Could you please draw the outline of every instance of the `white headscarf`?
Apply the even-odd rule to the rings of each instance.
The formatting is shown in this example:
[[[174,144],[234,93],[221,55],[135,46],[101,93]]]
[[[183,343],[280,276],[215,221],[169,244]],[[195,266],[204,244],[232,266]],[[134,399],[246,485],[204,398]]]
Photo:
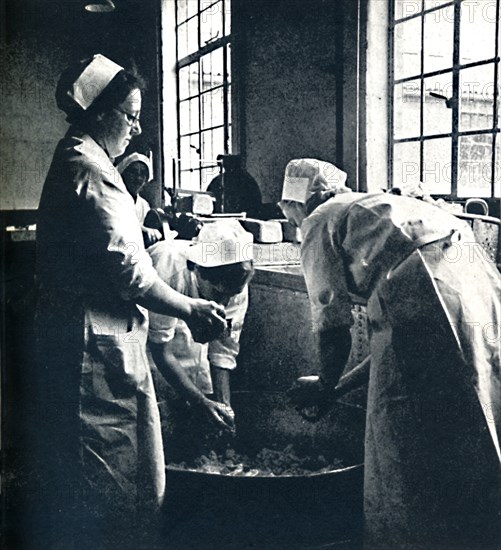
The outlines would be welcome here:
[[[237,220],[228,219],[205,223],[197,236],[185,252],[186,258],[196,264],[205,267],[214,267],[246,261],[253,259],[253,235],[245,230]]]
[[[151,150],[149,157],[140,153],[135,152],[129,155],[122,160],[117,166],[117,170],[122,174],[127,167],[134,162],[142,162],[147,166],[148,170],[148,182],[153,179],[153,160]]]
[[[100,54],[96,54],[74,82],[70,90],[67,91],[67,95],[84,110],[87,110],[94,101],[104,90],[114,78],[123,68],[108,58]]]
[[[352,192],[345,184],[348,175],[333,164],[327,162],[315,159],[295,159],[288,162],[285,172],[284,181],[281,200],[286,201],[293,201],[305,204],[311,196],[318,192],[334,191],[337,193]]]

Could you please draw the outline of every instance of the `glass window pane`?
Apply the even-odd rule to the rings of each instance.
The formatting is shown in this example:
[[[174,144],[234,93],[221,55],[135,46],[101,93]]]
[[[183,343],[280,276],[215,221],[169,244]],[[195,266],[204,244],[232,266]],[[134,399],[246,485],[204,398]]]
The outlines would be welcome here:
[[[472,135],[459,137],[459,160],[458,183],[458,195],[465,197],[490,197],[491,193],[492,146],[492,135],[488,134],[482,135]]]
[[[177,37],[178,41],[178,59],[184,58],[188,53],[188,28],[187,23],[183,23],[185,24],[180,25],[178,29]]]
[[[421,83],[418,79],[400,84],[395,86],[393,107],[394,105],[394,136],[396,139],[412,137],[416,137],[420,135],[420,119]]]
[[[494,197],[501,197],[501,141],[498,134],[497,136],[495,150],[495,165],[494,186]]]
[[[188,190],[196,191],[200,191],[200,174],[199,170],[188,170],[186,171],[182,171],[180,175],[181,183],[181,188]]]
[[[424,9],[427,10],[440,6],[447,4],[451,4],[453,0],[424,0]]]
[[[199,47],[198,44],[198,18],[196,17],[191,19],[186,23],[187,27],[187,35],[188,33],[186,56],[197,51]],[[181,59],[182,57],[180,54],[179,58]]]
[[[224,128],[220,127],[213,131],[213,151],[214,159],[220,154],[225,154],[224,132]]]
[[[200,21],[201,43],[202,47],[223,36],[223,6],[221,1],[215,3],[205,0],[201,0],[201,9],[206,8],[205,10],[200,12]]]
[[[445,100],[431,95],[433,93],[449,99],[453,94],[452,89],[452,73],[444,74],[424,79],[424,85],[423,128],[423,135],[432,135],[448,133],[452,132],[452,109],[448,108]]]
[[[176,0],[177,14],[177,23],[179,24],[186,20],[187,18],[187,0]]]
[[[213,160],[215,160],[215,156],[213,153],[213,141],[212,130],[209,130],[202,132],[202,157],[201,157],[204,162],[209,163]]]
[[[420,156],[420,142],[406,142],[404,143],[395,143],[393,153],[393,187],[400,187],[404,185],[408,185],[414,183],[419,183],[420,179],[420,164],[419,160]]]
[[[224,128],[217,128],[215,129],[202,132],[202,159],[205,164],[216,164],[216,157],[220,154],[224,154],[225,150],[224,143]]]
[[[201,86],[201,91],[207,90],[211,88],[212,78],[212,53],[209,53],[201,58],[202,73]]]
[[[190,96],[190,66],[181,68],[178,73],[179,87],[179,99],[182,100]]]
[[[226,65],[224,74],[225,74],[227,82],[231,82],[231,44],[227,44],[229,45],[226,48]]]
[[[224,124],[224,103],[223,88],[221,87],[210,91],[207,95],[209,96],[212,106],[211,105],[212,119],[210,125],[213,126],[219,126]]]
[[[198,167],[200,161],[199,148],[199,138],[197,134],[193,136],[181,137],[180,140],[181,148],[181,152],[180,169],[182,170],[190,168]]]
[[[460,63],[465,64],[495,57],[495,35],[496,29],[495,10],[492,17],[489,16],[489,10],[486,8],[487,2],[462,2],[461,7],[460,40]]]
[[[451,138],[442,138],[437,139],[427,140],[423,143],[424,147],[423,152],[423,166],[422,181],[425,189],[431,194],[451,194]]]
[[[212,86],[217,86],[223,84],[224,76],[224,51],[222,47],[212,52],[212,56],[211,63],[212,67],[211,74]]]
[[[202,59],[202,68],[203,72],[202,85],[202,91],[204,91],[223,84],[223,48],[218,48],[218,49],[206,55]]]
[[[208,164],[202,167],[201,174],[201,190],[206,191],[208,186],[214,178],[220,174],[220,169],[218,165]]]
[[[186,100],[179,103],[179,119],[180,135],[182,135],[190,133],[190,117],[189,100]]]
[[[400,23],[395,26],[394,41],[394,78],[398,79],[417,75],[421,73],[421,58],[420,54],[421,48],[421,18],[418,18]]]
[[[453,62],[454,30],[454,11],[453,6],[449,6],[442,9],[426,14],[424,24],[424,74],[445,68],[452,67]]]
[[[231,32],[231,0],[223,0],[224,10],[224,32],[225,36],[228,36]]]
[[[422,6],[422,0],[395,0],[395,20],[397,20],[417,14],[421,12]]]
[[[190,73],[189,82],[190,86],[189,87],[189,93],[190,97],[194,96],[199,94],[199,61],[189,65],[189,75]]]
[[[494,89],[494,64],[488,64],[465,69],[460,71],[460,88],[459,127],[460,131],[487,129],[491,129],[493,125]]]
[[[201,95],[202,120],[202,128],[210,128],[213,126],[212,121],[212,92],[208,92]]]
[[[200,128],[199,111],[199,97],[196,97],[190,100],[190,132],[198,132]]]
[[[180,134],[183,135],[190,133],[197,132],[199,129],[199,125],[198,98],[193,98],[193,99],[184,101],[180,103]]]
[[[187,17],[190,17],[196,14],[198,10],[198,0],[186,0],[187,2]]]
[[[202,12],[215,5],[219,4],[222,0],[200,0],[200,12]],[[216,7],[215,7],[214,9],[220,9]]]

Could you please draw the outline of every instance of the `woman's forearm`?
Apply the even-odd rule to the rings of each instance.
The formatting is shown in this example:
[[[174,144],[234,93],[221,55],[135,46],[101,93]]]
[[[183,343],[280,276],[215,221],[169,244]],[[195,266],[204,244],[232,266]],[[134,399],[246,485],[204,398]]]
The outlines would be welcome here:
[[[156,313],[179,318],[186,321],[191,315],[193,310],[193,299],[178,292],[172,288],[159,278],[157,278],[154,284],[142,297],[137,300],[138,304]]]
[[[346,365],[351,351],[351,334],[348,326],[340,326],[320,332],[319,338],[321,369],[321,374],[323,382],[328,386],[334,389],[337,384]]]
[[[218,367],[211,364],[210,368],[213,386],[213,390],[216,401],[223,403],[229,406],[231,405],[230,375],[230,370]]]
[[[152,356],[158,369],[162,375],[180,396],[193,404],[202,402],[206,397],[197,387],[190,378],[186,372],[179,364],[174,355],[171,353],[169,343],[164,343],[158,344],[150,342],[149,344]]]

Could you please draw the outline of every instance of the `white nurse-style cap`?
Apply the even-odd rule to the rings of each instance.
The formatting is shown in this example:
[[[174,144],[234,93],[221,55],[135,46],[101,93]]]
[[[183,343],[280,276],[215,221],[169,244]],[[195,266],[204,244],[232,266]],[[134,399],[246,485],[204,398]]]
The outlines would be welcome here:
[[[205,267],[214,267],[253,260],[253,235],[245,230],[237,220],[217,220],[213,222],[206,222],[203,226],[198,235],[184,253],[188,260],[198,265]]]
[[[288,162],[285,172],[284,181],[281,200],[298,202],[306,205],[307,200],[318,191],[350,192],[352,190],[345,185],[347,174],[331,163],[315,159],[295,159]]]
[[[117,166],[117,170],[122,174],[127,167],[131,164],[135,162],[142,162],[147,166],[148,170],[148,182],[152,180],[154,176],[153,171],[153,163],[152,152],[150,151],[149,157],[143,154],[136,152],[133,153],[124,158]]]
[[[75,109],[86,111],[102,93],[120,71],[124,70],[124,68],[101,54],[95,54],[91,59],[77,64],[70,67],[65,71],[61,75],[56,92],[56,98],[59,108],[68,113]]]

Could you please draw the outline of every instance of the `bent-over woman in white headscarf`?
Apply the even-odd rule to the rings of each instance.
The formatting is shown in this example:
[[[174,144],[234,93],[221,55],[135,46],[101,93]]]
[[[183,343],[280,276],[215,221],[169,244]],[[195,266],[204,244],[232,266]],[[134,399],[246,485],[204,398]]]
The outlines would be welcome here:
[[[371,355],[366,424],[364,498],[365,548],[384,550],[422,549],[499,548],[501,529],[500,437],[501,415],[500,325],[501,319],[501,278],[495,266],[487,260],[466,223],[435,206],[416,199],[384,193],[370,194],[350,192],[344,185],[346,175],[331,164],[311,159],[292,160],[286,168],[281,207],[287,218],[302,229],[301,259],[310,300],[314,326],[319,335],[322,374],[317,381],[297,388],[294,399],[302,406],[317,405],[324,414],[335,399],[337,382],[345,366],[351,347],[352,302],[367,305]]]

